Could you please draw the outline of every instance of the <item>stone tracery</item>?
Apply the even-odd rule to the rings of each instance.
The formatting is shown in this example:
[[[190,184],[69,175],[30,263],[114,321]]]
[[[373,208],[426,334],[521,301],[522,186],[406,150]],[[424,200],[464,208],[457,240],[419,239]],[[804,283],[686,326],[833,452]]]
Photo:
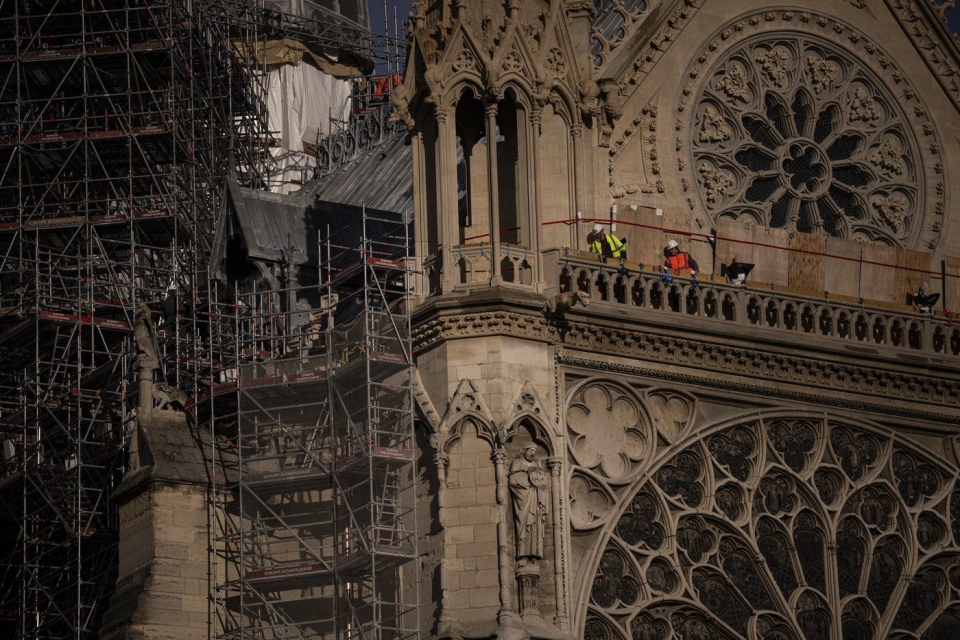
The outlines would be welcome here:
[[[715,638],[905,638],[952,637],[960,632],[960,531],[950,531],[946,523],[960,501],[957,470],[877,428],[819,416],[785,414],[729,423],[701,434],[653,461],[623,500],[616,520],[606,527],[610,538],[598,552],[583,634],[594,640],[706,637]],[[663,482],[681,473],[685,481]]]
[[[690,160],[677,158],[686,185],[700,192],[700,203],[709,218],[734,218],[770,227],[911,247],[935,243],[924,220],[928,208],[927,158],[914,136],[912,118],[927,116],[919,104],[904,111],[885,79],[886,67],[877,68],[867,57],[855,56],[828,37],[803,32],[779,33],[761,32],[730,43],[713,57],[705,72],[698,66],[690,75],[701,78],[699,88],[685,89],[692,119],[688,136]],[[858,36],[851,40],[873,55],[878,49]],[[902,72],[892,72],[902,84]],[[725,178],[719,189],[716,176]]]

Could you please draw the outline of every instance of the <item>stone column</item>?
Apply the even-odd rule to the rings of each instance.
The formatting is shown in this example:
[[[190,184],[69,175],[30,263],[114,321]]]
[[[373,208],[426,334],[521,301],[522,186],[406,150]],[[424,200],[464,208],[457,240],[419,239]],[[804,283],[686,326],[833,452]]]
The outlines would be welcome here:
[[[436,175],[438,184],[438,200],[437,207],[439,240],[442,245],[440,252],[442,259],[442,292],[447,293],[453,290],[458,283],[458,270],[455,265],[453,249],[458,243],[457,172],[455,118],[451,113],[451,109],[437,107],[436,114],[438,133],[438,146]]]
[[[556,607],[556,614],[554,618],[554,624],[562,630],[566,630],[568,626],[568,621],[565,556],[563,520],[561,510],[562,502],[561,498],[563,489],[562,484],[562,456],[552,456],[547,458],[546,464],[551,473],[553,502],[553,516],[552,520],[553,530],[554,556],[554,576]]]
[[[582,185],[584,184],[583,173],[582,125],[577,124],[571,127],[570,132],[572,167],[572,171],[570,175],[570,189],[573,200],[573,214],[583,210],[584,204],[583,190]],[[580,224],[570,225],[571,234],[570,247],[577,248],[579,243]],[[585,215],[592,215],[592,212],[586,212]]]
[[[417,284],[416,289],[416,295],[419,301],[423,300],[430,294],[430,283],[426,271],[425,262],[430,256],[428,236],[428,226],[426,218],[428,210],[425,192],[426,188],[425,169],[425,159],[423,147],[423,135],[421,131],[410,136],[410,140],[413,170],[413,178],[412,182],[414,209],[416,213],[414,220],[414,228],[415,258],[419,274],[415,276]]]
[[[529,152],[526,159],[528,166],[528,203],[527,222],[531,264],[533,271],[532,284],[538,292],[543,292],[546,286],[543,279],[543,270],[542,257],[540,249],[542,245],[542,216],[540,208],[540,198],[539,139],[541,131],[542,110],[536,107],[531,113],[528,131],[529,142],[528,147]]]
[[[485,106],[488,173],[488,192],[490,216],[491,266],[491,284],[498,284],[502,283],[500,259],[500,233],[498,179],[497,146],[497,104],[495,101]]]
[[[492,457],[495,467],[497,490],[498,517],[497,528],[499,576],[500,586],[500,611],[498,615],[498,622],[502,625],[512,623],[514,618],[513,597],[511,586],[511,573],[510,569],[513,563],[509,555],[508,542],[508,488],[505,468],[506,450],[499,446],[494,452]]]

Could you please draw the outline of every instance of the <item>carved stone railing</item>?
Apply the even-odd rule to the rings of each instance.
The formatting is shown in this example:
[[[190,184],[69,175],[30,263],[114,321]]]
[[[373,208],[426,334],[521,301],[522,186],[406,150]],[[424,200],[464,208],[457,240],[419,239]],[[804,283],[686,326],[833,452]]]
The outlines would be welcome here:
[[[451,251],[454,265],[457,273],[456,280],[457,284],[479,284],[489,282],[492,275],[492,249],[489,243],[459,245]],[[500,276],[504,282],[529,285],[533,282],[533,269],[534,261],[528,250],[520,246],[501,242],[499,246],[500,262]]]
[[[494,275],[492,267],[492,247],[488,242],[458,245],[448,251],[442,250],[417,260],[417,292],[422,299],[443,293],[443,286],[453,287],[491,284]],[[532,253],[522,246],[502,242],[498,247],[500,258],[500,281],[504,283],[533,286],[536,281],[535,276],[536,262]],[[449,274],[445,286],[444,274]],[[448,273],[446,264],[451,265]]]
[[[315,176],[317,178],[327,175],[352,161],[370,149],[382,143],[392,134],[406,129],[402,123],[389,121],[389,115],[393,109],[385,97],[383,102],[363,112],[352,114],[345,128],[332,134],[319,137],[317,143],[317,162]]]
[[[830,298],[828,294],[817,296],[777,290],[771,286],[732,285],[711,280],[699,280],[662,274],[658,271],[630,269],[626,275],[618,273],[616,263],[603,263],[580,256],[561,257],[558,267],[560,292],[576,288],[587,293],[594,300],[611,302],[646,309],[816,336],[863,344],[912,350],[932,354],[960,356],[960,322],[954,323],[951,317],[911,312],[910,307],[894,308]]]

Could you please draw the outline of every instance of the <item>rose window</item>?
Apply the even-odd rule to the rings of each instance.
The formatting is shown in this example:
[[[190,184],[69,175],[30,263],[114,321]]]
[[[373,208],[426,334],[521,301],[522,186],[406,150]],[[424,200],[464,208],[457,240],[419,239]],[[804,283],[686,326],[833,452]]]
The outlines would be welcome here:
[[[864,62],[813,36],[791,36],[772,41],[755,41],[730,50],[712,65],[693,104],[691,171],[705,209],[713,219],[730,218],[793,231],[873,241],[895,246],[914,246],[923,232],[924,177],[916,138],[902,108],[885,84]]]
[[[701,430],[681,446],[665,448],[647,467],[618,505],[615,523],[595,548],[585,618],[581,618],[582,637],[599,640],[712,638],[746,640],[857,639],[924,639],[960,637],[960,528],[949,525],[960,510],[960,485],[957,468],[891,433],[868,426],[816,416],[783,415],[753,417],[749,420]]]

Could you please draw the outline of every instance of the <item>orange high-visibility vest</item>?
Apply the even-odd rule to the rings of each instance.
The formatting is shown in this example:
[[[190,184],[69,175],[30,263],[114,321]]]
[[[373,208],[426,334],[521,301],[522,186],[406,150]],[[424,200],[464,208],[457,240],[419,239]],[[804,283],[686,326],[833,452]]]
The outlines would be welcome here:
[[[689,253],[684,252],[680,252],[673,256],[667,256],[666,263],[669,269],[673,270],[675,275],[680,275],[681,271],[687,270],[691,270]]]

